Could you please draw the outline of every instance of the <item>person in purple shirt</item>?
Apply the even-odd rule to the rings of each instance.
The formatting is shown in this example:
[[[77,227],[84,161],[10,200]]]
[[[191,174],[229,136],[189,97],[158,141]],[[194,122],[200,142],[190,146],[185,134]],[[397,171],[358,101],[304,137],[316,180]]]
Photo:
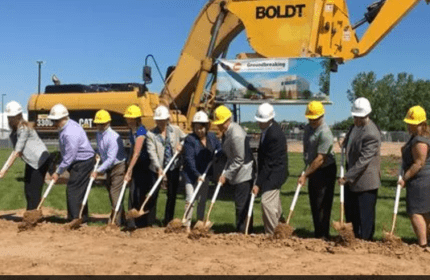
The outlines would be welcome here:
[[[95,179],[97,175],[106,173],[106,186],[108,190],[112,208],[109,223],[110,224],[118,201],[124,180],[126,169],[126,155],[122,140],[119,134],[112,129],[110,125],[111,123],[111,115],[105,110],[99,110],[95,116],[94,122],[96,125],[98,130],[96,136],[98,151],[101,157],[102,163],[97,170],[92,173],[92,177]],[[117,216],[115,222],[118,226],[125,225],[125,215],[121,200],[121,205]]]
[[[95,153],[85,132],[79,124],[69,118],[69,113],[66,107],[60,103],[51,108],[48,118],[53,121],[54,125],[59,131],[59,144],[62,160],[52,178],[56,182],[60,176],[67,170],[70,174],[66,189],[68,216],[68,221],[79,218],[80,208],[89,182],[90,176],[95,164]],[[82,214],[82,220],[84,224],[88,221],[88,202]]]

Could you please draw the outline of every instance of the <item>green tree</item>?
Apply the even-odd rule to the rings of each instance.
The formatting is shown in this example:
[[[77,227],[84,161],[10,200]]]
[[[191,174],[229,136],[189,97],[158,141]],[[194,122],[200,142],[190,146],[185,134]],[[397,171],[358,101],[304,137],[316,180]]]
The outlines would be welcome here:
[[[423,107],[428,111],[430,108],[430,80],[414,80],[412,75],[405,73],[400,73],[396,76],[392,74],[386,75],[378,81],[374,72],[367,73],[359,73],[354,79],[351,85],[351,89],[347,91],[349,101],[352,102],[359,97],[366,97],[370,102],[372,106],[371,118],[382,130],[393,131],[399,131],[404,130],[406,126],[403,121],[407,111],[411,106],[419,105]]]
[[[320,75],[319,78],[319,87],[320,87],[319,91],[324,94],[329,95],[330,87],[330,60],[328,59],[324,59],[320,63],[324,70]]]
[[[313,93],[309,90],[304,90],[302,93],[304,98],[306,99],[310,99],[312,94]]]
[[[286,100],[284,99],[288,99],[287,92],[285,87],[282,87],[284,88],[280,91],[280,95],[279,99]]]

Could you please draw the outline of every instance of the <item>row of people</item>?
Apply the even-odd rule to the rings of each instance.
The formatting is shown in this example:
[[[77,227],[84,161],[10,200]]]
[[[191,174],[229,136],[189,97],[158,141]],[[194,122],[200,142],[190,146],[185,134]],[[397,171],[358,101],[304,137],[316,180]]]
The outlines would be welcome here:
[[[219,106],[214,113],[215,119],[212,124],[217,125],[222,134],[222,144],[209,129],[210,121],[204,112],[197,112],[192,121],[193,133],[187,135],[176,126],[169,123],[169,109],[160,105],[154,112],[155,128],[148,132],[141,122],[141,110],[135,105],[128,107],[124,115],[130,130],[130,141],[132,145],[132,154],[127,164],[125,150],[120,136],[110,128],[110,114],[103,110],[97,112],[94,122],[97,126],[97,145],[103,164],[91,175],[95,153],[83,129],[74,121],[69,118],[67,108],[60,104],[54,106],[48,116],[59,130],[59,139],[62,161],[52,177],[55,181],[67,169],[70,173],[67,189],[68,219],[78,218],[80,205],[90,176],[106,173],[107,185],[112,204],[115,208],[123,180],[131,182],[129,208],[139,208],[150,189],[174,155],[182,150],[181,141],[185,139],[184,150],[183,175],[186,185],[186,208],[190,202],[196,184],[200,180],[215,151],[223,151],[227,159],[225,170],[218,180],[221,184],[235,187],[236,229],[244,233],[247,209],[249,205],[251,191],[262,196],[262,209],[265,232],[271,234],[282,218],[282,206],[279,191],[288,177],[287,156],[287,143],[283,131],[274,119],[274,107],[267,103],[259,106],[255,117],[261,129],[257,169],[245,130],[232,120],[232,113],[226,106]],[[378,189],[380,185],[380,160],[381,134],[378,127],[370,120],[371,106],[367,98],[358,98],[354,103],[351,112],[354,122],[341,144],[346,156],[346,173],[337,183],[345,185],[345,213],[347,222],[352,222],[356,237],[371,241],[375,228],[375,213]],[[313,101],[308,104],[305,115],[309,122],[305,129],[303,144],[303,154],[306,167],[297,183],[304,185],[308,179],[309,196],[316,237],[329,237],[330,221],[337,167],[333,152],[334,138],[328,126],[324,121],[324,107],[319,101]],[[428,191],[427,183],[430,166],[429,152],[430,136],[424,109],[416,105],[409,110],[405,119],[411,138],[402,149],[402,167],[405,175],[398,183],[407,187],[407,210],[420,245],[427,245],[427,229],[430,219],[430,196],[425,195]],[[40,199],[44,178],[52,160],[45,146],[29,123],[23,119],[21,105],[11,101],[5,108],[12,131],[10,136],[14,149],[7,168],[0,173],[0,179],[18,156],[26,162],[25,173],[25,193],[27,200],[27,210],[35,209]],[[167,200],[164,221],[165,225],[173,219],[180,172],[181,161],[178,157],[165,174],[167,178]],[[147,206],[149,214],[132,221],[131,228],[155,224],[157,191]],[[208,175],[201,189],[197,213],[198,219],[203,219],[209,181]],[[124,211],[121,207],[116,224],[125,225]],[[88,219],[88,210],[86,206],[83,217],[84,222]],[[191,226],[191,210],[185,226]],[[252,233],[252,219],[249,227]]]

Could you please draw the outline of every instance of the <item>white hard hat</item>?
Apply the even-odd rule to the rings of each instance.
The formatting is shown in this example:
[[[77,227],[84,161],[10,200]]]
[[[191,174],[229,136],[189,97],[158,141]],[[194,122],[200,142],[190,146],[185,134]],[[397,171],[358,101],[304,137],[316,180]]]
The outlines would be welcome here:
[[[192,122],[195,123],[209,123],[209,119],[207,114],[203,111],[199,111],[194,115],[193,120]]]
[[[267,122],[275,117],[275,114],[274,109],[272,105],[268,103],[264,103],[259,106],[255,116],[255,118],[258,122],[262,122],[263,123]]]
[[[67,116],[69,116],[69,113],[67,109],[64,105],[60,104],[57,104],[52,107],[48,116],[48,119],[55,120],[59,120]]]
[[[5,112],[8,117],[13,117],[18,115],[22,113],[22,107],[19,103],[15,101],[10,101],[6,106],[6,110]]]
[[[357,117],[364,117],[370,114],[372,110],[371,107],[369,100],[363,97],[360,97],[354,101],[351,111],[351,115]]]
[[[156,120],[164,120],[169,119],[170,115],[169,110],[168,108],[162,105],[159,105],[155,110],[153,119]]]

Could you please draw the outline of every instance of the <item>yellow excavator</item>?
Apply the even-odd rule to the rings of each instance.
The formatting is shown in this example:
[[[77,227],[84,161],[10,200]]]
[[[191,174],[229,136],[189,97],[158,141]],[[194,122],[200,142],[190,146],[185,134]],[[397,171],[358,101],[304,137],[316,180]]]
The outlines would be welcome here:
[[[47,86],[45,93],[32,95],[28,103],[29,119],[35,122],[37,130],[44,136],[53,133],[52,125],[46,117],[51,107],[60,102],[70,110],[70,116],[81,124],[90,133],[96,131],[91,122],[97,110],[106,109],[112,114],[112,126],[119,132],[127,132],[126,124],[122,117],[124,110],[131,104],[138,104],[143,111],[142,123],[147,127],[151,128],[155,125],[152,119],[154,110],[161,102],[171,108],[172,122],[177,123],[185,130],[189,130],[192,117],[198,109],[202,109],[211,114],[216,105],[216,60],[226,56],[229,45],[238,34],[245,30],[250,45],[256,53],[242,53],[237,55],[237,59],[254,58],[308,58],[323,57],[331,59],[331,71],[336,71],[338,64],[366,55],[379,43],[402,18],[418,4],[421,0],[380,0],[370,5],[362,20],[354,24],[350,22],[346,0],[209,0],[195,20],[176,65],[168,69],[163,90],[160,94],[149,92],[144,84],[64,85]],[[370,23],[360,40],[356,34],[356,28],[365,23]],[[147,85],[151,80],[151,68],[145,67],[142,76]],[[210,75],[214,77],[208,86],[208,79]],[[429,4],[430,0],[424,0]]]

